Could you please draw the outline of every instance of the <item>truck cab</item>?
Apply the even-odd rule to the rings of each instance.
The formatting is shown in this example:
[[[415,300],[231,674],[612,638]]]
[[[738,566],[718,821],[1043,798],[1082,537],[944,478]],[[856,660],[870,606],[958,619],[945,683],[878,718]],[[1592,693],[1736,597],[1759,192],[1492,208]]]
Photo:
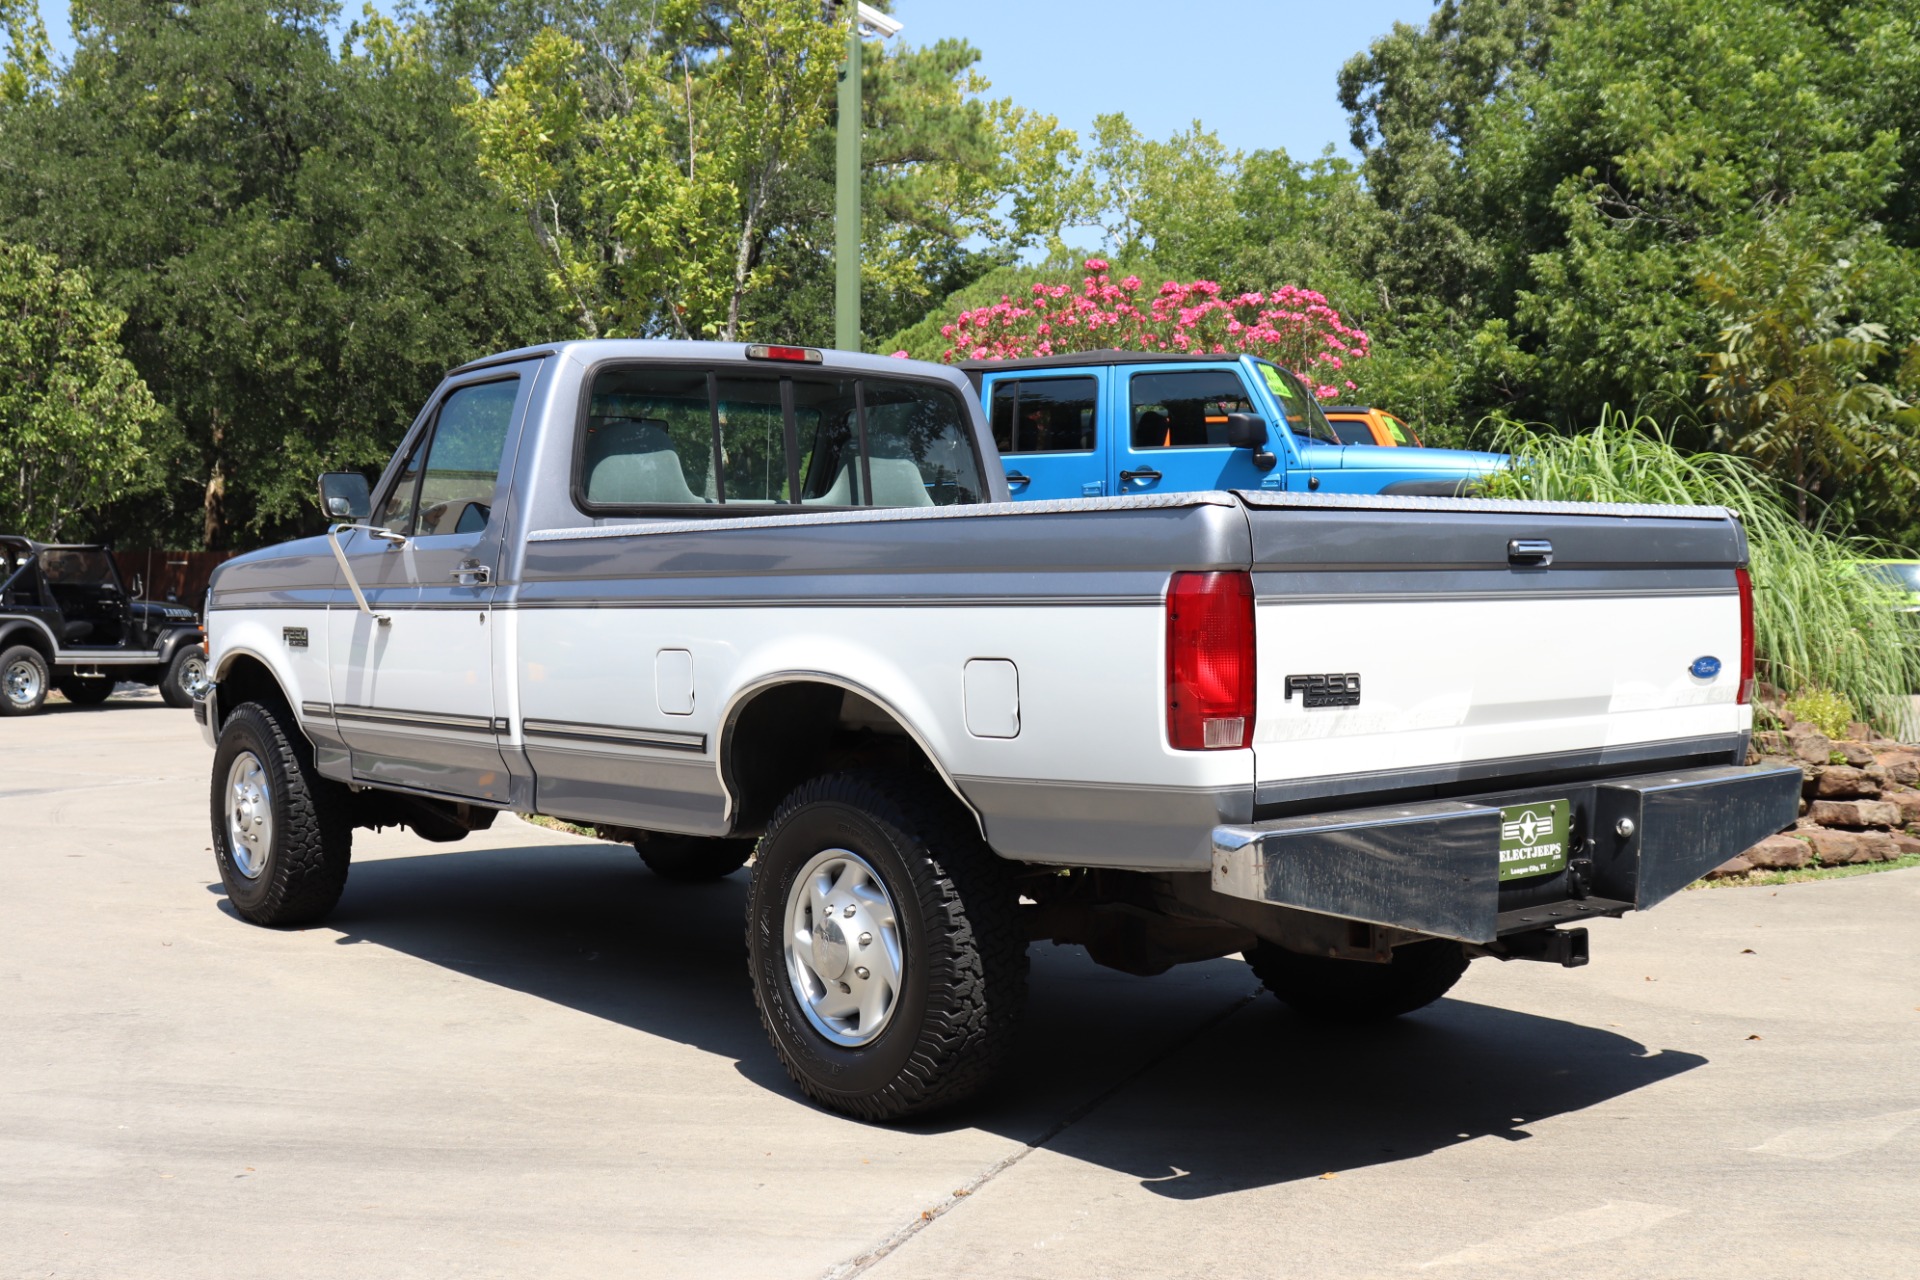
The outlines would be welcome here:
[[[972,361],[959,366],[981,395],[1014,501],[1220,490],[1257,490],[1431,496],[1454,496],[1506,463],[1506,455],[1454,450],[1388,450],[1344,446],[1311,393],[1293,373],[1256,356],[1172,356],[1160,353],[1109,350],[1005,361]]]

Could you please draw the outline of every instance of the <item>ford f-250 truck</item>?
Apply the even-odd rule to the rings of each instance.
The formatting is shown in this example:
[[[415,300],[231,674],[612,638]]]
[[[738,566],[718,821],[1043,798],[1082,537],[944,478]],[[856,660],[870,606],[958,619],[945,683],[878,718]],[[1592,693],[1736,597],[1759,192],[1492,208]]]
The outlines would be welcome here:
[[[1585,921],[1650,907],[1722,860],[1794,820],[1800,774],[1746,766],[1752,633],[1742,527],[1722,509],[1566,505],[1247,490],[1011,504],[982,415],[959,372],[937,366],[791,347],[604,340],[517,351],[456,369],[435,393],[380,479],[321,477],[330,531],[225,563],[211,589],[211,685],[198,710],[214,748],[210,814],[219,874],[238,914],[266,926],[321,920],[344,890],[354,828],[401,822],[431,840],[456,839],[507,809],[551,814],[627,838],[665,879],[718,878],[753,860],[746,943],[755,998],[777,1055],[809,1097],[863,1118],[896,1119],[967,1097],[1005,1058],[1023,1002],[1030,939],[1083,943],[1095,960],[1138,974],[1241,952],[1276,995],[1309,1016],[1351,1020],[1402,1014],[1440,998],[1475,957],[1585,962]]]
[[[1014,500],[1235,489],[1457,497],[1508,462],[1503,454],[1437,449],[1383,451],[1344,444],[1307,387],[1291,372],[1258,357],[1105,350],[960,364],[986,406],[992,434]]]

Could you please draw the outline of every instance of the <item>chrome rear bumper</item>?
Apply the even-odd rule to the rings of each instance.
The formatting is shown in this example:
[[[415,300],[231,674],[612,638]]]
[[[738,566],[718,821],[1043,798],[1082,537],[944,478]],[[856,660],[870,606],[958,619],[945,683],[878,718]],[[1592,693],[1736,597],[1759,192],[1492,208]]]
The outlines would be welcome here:
[[[1797,768],[1722,766],[1531,788],[1525,791],[1214,827],[1211,885],[1220,894],[1480,944],[1548,924],[1651,907],[1761,839],[1794,823],[1803,779]],[[1571,871],[1557,873],[1567,888],[1562,902],[1543,903],[1532,893],[1523,907],[1503,912],[1498,874],[1502,806],[1552,798],[1572,804]]]

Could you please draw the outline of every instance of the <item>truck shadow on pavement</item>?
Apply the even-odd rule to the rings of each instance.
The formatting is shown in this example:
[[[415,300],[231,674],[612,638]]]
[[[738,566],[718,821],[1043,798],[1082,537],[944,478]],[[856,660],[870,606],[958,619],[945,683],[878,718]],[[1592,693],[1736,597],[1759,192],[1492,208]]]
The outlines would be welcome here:
[[[994,1094],[958,1112],[903,1129],[925,1135],[975,1127],[1127,1174],[1160,1196],[1191,1200],[1413,1158],[1486,1136],[1525,1142],[1532,1123],[1598,1105],[1705,1064],[1694,1053],[1656,1052],[1608,1030],[1473,1003],[1471,971],[1454,997],[1390,1025],[1332,1030],[1305,1023],[1264,994],[1237,959],[1184,966],[1158,978],[1140,979],[1097,968],[1076,948],[1035,944],[1028,1030],[1012,1068]],[[656,878],[624,846],[568,844],[456,851],[358,861],[330,926],[344,945],[371,943],[625,1026],[727,1056],[757,1086],[806,1106],[772,1054],[753,1007],[743,944],[746,873],[709,885],[675,885]]]

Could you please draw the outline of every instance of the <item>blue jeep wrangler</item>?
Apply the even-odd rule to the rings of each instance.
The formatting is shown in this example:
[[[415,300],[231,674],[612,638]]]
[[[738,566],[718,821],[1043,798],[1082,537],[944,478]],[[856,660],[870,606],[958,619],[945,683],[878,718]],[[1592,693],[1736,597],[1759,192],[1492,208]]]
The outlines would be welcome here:
[[[959,365],[981,395],[1015,500],[1227,489],[1276,489],[1333,493],[1456,495],[1507,464],[1507,455],[1426,448],[1385,449],[1342,446],[1311,393],[1292,373],[1256,356],[1179,356],[1133,351],[1105,350],[1001,361],[969,361]]]

